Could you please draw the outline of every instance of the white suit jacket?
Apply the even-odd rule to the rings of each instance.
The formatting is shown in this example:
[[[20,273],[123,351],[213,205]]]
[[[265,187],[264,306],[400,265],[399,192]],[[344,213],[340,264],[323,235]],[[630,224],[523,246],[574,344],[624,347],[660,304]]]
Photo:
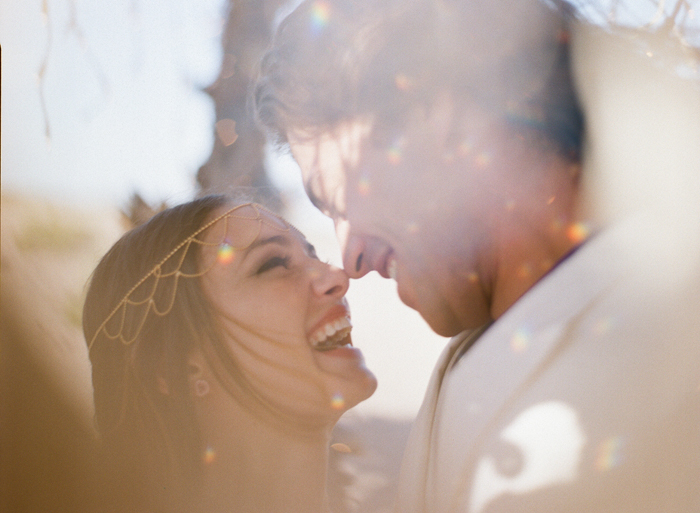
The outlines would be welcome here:
[[[663,244],[663,226],[641,217],[593,237],[525,294],[464,353],[468,333],[454,338],[444,351],[436,367],[411,434],[402,466],[396,505],[397,513],[497,512],[700,513],[700,302],[697,248]]]

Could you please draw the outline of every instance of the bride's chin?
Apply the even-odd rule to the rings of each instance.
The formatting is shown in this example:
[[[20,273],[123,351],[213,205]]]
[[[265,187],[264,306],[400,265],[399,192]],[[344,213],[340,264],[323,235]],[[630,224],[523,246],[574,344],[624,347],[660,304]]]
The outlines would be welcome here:
[[[331,400],[331,408],[336,411],[343,413],[356,406],[362,402],[370,398],[376,390],[377,386],[377,379],[370,371],[365,368],[363,374],[356,377],[349,383],[346,383],[343,391],[336,392]]]

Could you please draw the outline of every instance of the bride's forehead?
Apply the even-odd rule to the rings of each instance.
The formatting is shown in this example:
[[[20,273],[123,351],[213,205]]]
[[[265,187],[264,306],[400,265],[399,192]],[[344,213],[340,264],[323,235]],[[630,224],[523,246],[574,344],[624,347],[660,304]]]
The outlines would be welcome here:
[[[216,210],[212,217],[214,222],[204,235],[208,242],[214,242],[221,237],[227,239],[236,246],[245,245],[251,243],[260,236],[282,232],[287,232],[292,239],[305,240],[304,236],[295,228],[281,217],[261,206],[256,204],[245,204],[238,206],[227,206]]]

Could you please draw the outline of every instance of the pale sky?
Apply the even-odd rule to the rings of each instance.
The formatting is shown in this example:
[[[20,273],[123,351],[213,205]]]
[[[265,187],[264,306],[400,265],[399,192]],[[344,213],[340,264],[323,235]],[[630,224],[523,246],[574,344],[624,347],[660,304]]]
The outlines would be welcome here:
[[[21,189],[60,199],[123,203],[135,189],[151,200],[190,198],[194,189],[194,174],[212,150],[213,103],[200,89],[215,81],[221,58],[222,0],[162,0],[107,2],[48,1],[47,17],[43,13],[41,0],[0,1],[0,42],[2,46],[2,188]],[[41,92],[45,98],[46,116],[41,111]],[[43,62],[47,62],[42,80],[38,79]],[[50,138],[46,138],[45,123],[50,127]]]

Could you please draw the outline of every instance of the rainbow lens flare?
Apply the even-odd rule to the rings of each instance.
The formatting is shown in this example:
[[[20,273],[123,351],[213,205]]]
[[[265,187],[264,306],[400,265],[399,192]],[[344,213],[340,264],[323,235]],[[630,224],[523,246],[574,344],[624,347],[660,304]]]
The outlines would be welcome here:
[[[588,237],[589,233],[589,229],[585,224],[581,223],[575,223],[568,226],[566,230],[566,235],[569,239],[571,241],[575,243],[580,243]]]
[[[517,353],[521,353],[527,349],[530,343],[531,338],[531,334],[529,329],[524,327],[520,327],[513,335],[510,345],[513,352]]]
[[[402,160],[402,150],[400,144],[396,143],[388,148],[386,154],[387,160],[391,165],[396,166],[400,164]]]
[[[370,183],[368,178],[364,177],[363,177],[359,179],[358,186],[358,191],[361,196],[367,196],[370,192]]]
[[[617,466],[622,462],[622,448],[624,444],[624,439],[620,436],[614,436],[603,441],[598,447],[597,456],[595,464],[597,470],[601,472],[608,471]]]
[[[339,410],[343,408],[345,404],[344,398],[343,397],[340,393],[336,393],[331,400],[331,407],[336,410]]]
[[[203,460],[205,464],[210,464],[214,462],[216,458],[216,454],[214,450],[210,447],[207,447],[203,455]]]
[[[222,264],[228,264],[233,261],[235,256],[235,252],[232,246],[226,241],[225,241],[219,245],[217,252],[217,261]]]
[[[328,23],[330,15],[330,6],[326,1],[321,0],[314,2],[314,3],[311,9],[311,29],[313,34],[317,35],[321,33]]]

